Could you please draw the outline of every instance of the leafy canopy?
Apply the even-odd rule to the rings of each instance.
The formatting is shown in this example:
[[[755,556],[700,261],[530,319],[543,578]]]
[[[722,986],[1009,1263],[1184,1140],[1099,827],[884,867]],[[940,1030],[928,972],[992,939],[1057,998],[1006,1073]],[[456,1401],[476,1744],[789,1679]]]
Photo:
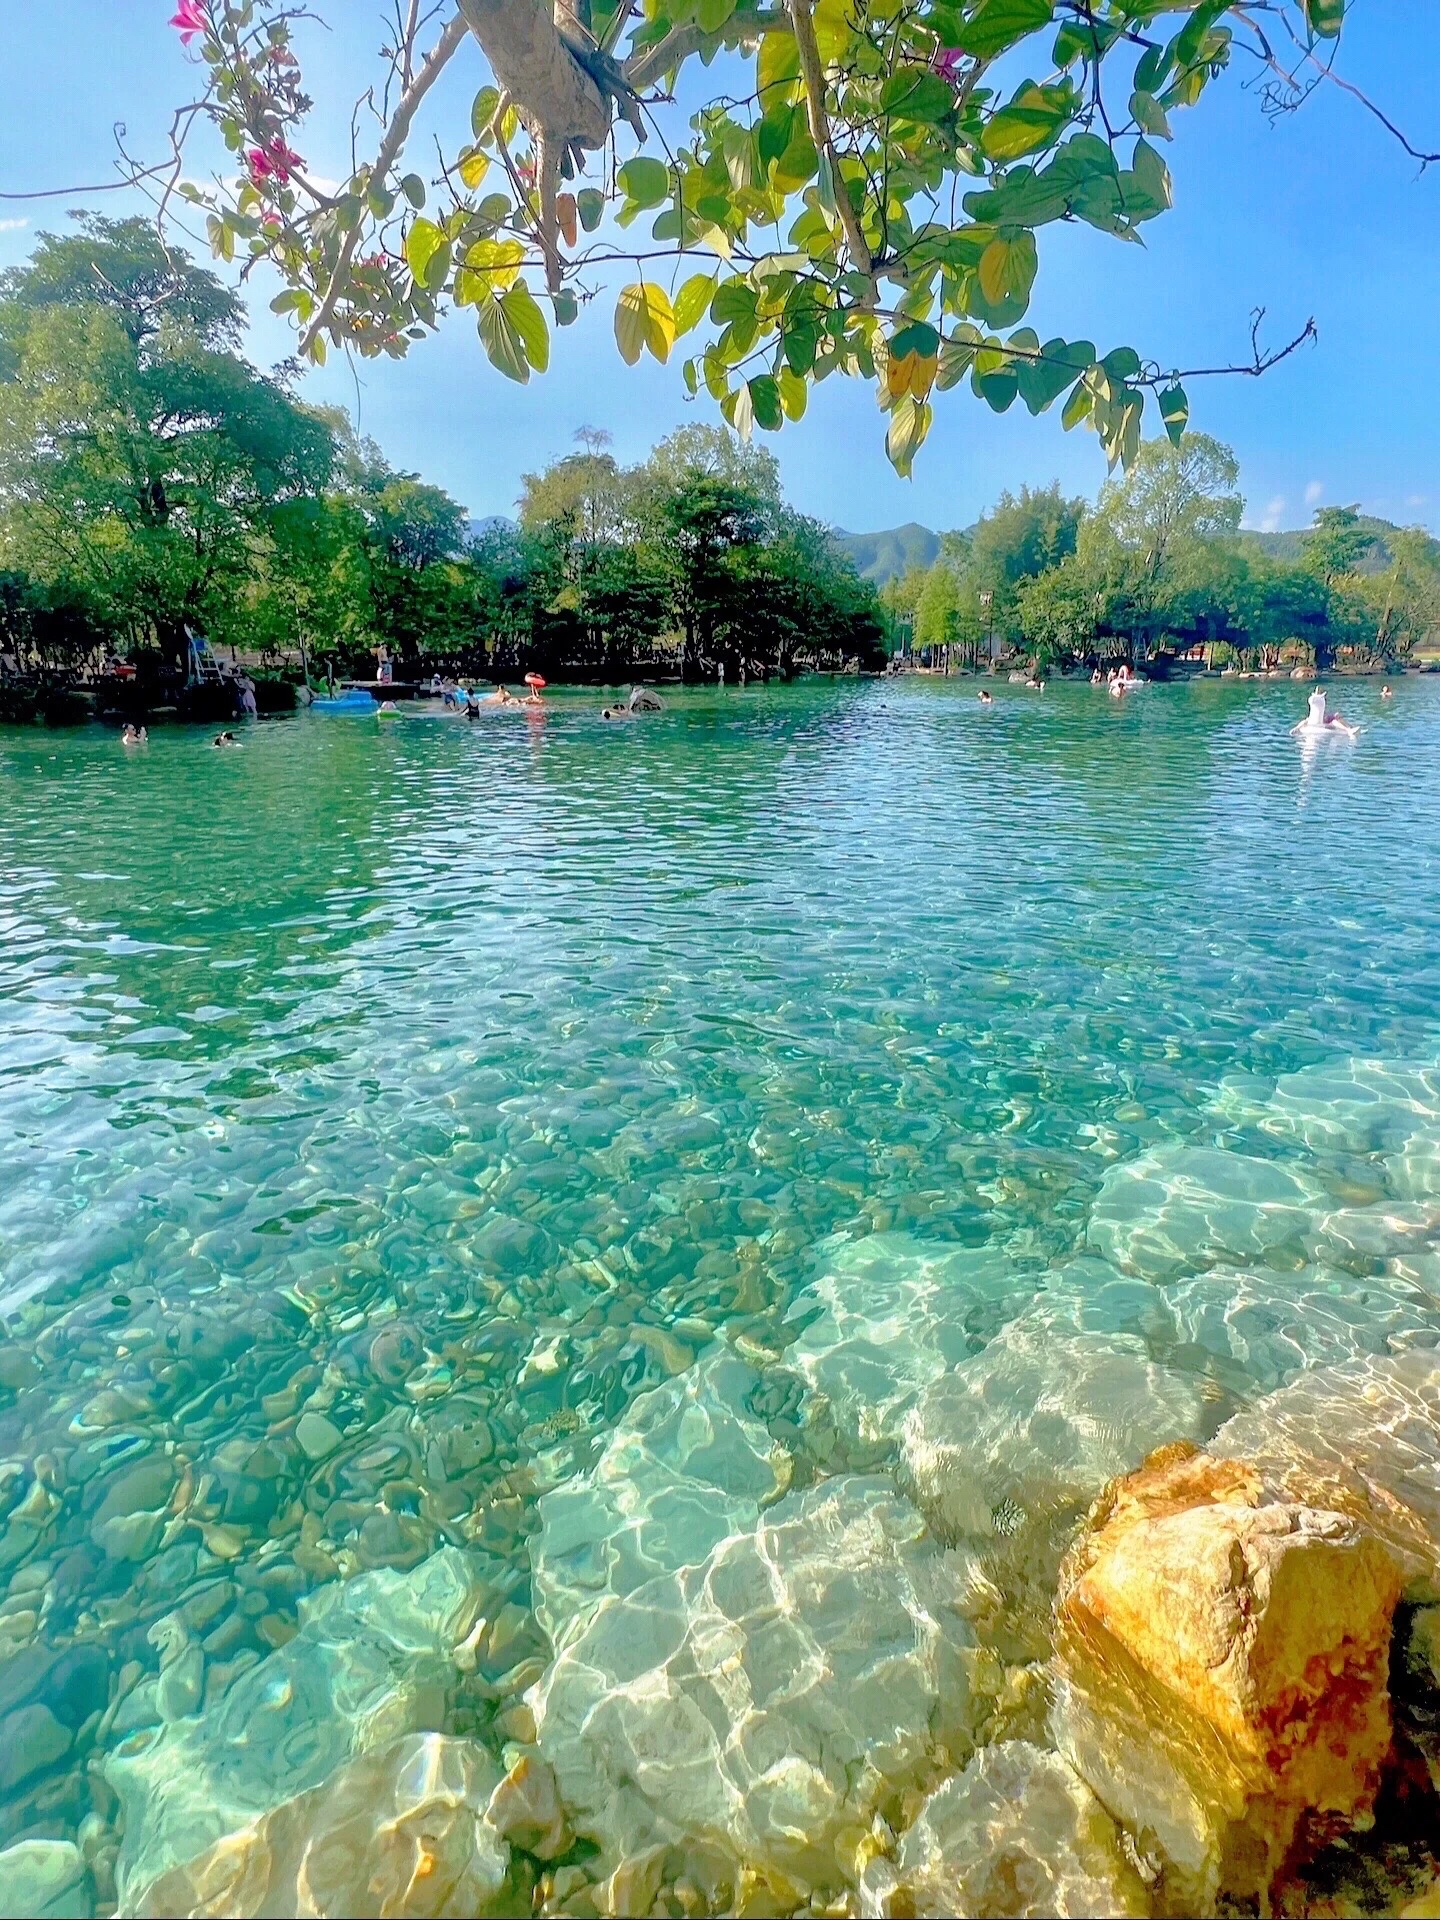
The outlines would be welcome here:
[[[1172,201],[1164,149],[1175,113],[1196,103],[1239,46],[1269,53],[1251,9],[1217,0],[582,0],[462,0],[410,12],[363,107],[380,118],[374,149],[337,186],[312,174],[302,156],[310,105],[299,58],[305,12],[279,0],[200,0],[185,16],[210,83],[202,103],[235,159],[225,177],[177,189],[203,208],[216,255],[271,264],[285,284],[272,306],[295,317],[305,355],[320,361],[330,345],[399,357],[453,313],[470,312],[490,361],[519,383],[547,369],[552,325],[566,326],[629,265],[615,298],[616,345],[624,360],[679,358],[687,391],[705,390],[742,438],[802,416],[813,383],[841,374],[870,380],[887,421],[887,452],[905,475],[930,428],[935,394],[963,384],[997,413],[1019,403],[1096,431],[1112,466],[1136,458],[1148,405],[1172,440],[1183,435],[1190,408],[1181,377],[1124,346],[1039,334],[1025,324],[1047,228],[1077,221],[1132,245]],[[408,156],[431,86],[454,57],[477,46],[489,65],[464,124],[441,118],[428,130],[442,161],[428,179]],[[1304,57],[1340,32],[1346,0],[1270,0]],[[705,96],[687,122],[674,99],[682,80]],[[1274,362],[1256,348],[1251,373]]]

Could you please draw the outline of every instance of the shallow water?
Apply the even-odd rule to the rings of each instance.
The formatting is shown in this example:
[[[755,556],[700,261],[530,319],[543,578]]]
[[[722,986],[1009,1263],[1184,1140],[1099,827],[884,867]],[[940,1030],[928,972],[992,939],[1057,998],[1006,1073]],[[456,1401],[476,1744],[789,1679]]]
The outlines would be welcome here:
[[[1306,751],[1287,735],[1304,692],[1285,684],[1149,687],[1122,704],[1085,688],[1001,689],[987,713],[966,683],[836,683],[671,698],[661,716],[603,724],[595,695],[557,695],[546,720],[296,717],[253,728],[231,753],[179,728],[126,755],[108,731],[0,733],[0,1593],[0,1840],[78,1837],[94,1873],[82,1900],[107,1904],[124,1820],[111,1757],[157,1752],[155,1727],[203,1727],[243,1676],[291,1640],[307,1594],[452,1548],[490,1556],[480,1692],[451,1700],[446,1728],[502,1743],[554,1698],[551,1645],[590,1628],[562,1578],[534,1616],[550,1492],[586,1474],[642,1393],[691,1370],[718,1333],[762,1376],[755,1415],[791,1464],[762,1494],[735,1493],[696,1558],[776,1496],[848,1470],[887,1472],[925,1506],[895,1424],[945,1369],[1000,1365],[998,1429],[963,1427],[983,1505],[1008,1537],[1033,1485],[986,1478],[1038,1403],[1026,1341],[1103,1341],[1151,1384],[1092,1389],[1123,1399],[1096,1458],[1042,1471],[1075,1495],[1177,1431],[1198,1437],[1305,1366],[1440,1340],[1440,1106],[1440,853],[1440,682],[1410,677],[1382,707],[1375,682],[1343,690],[1361,738]],[[848,1369],[845,1317],[875,1298],[901,1317],[906,1366]],[[937,1289],[970,1315],[930,1368],[915,1302]],[[1035,1659],[1034,1621],[995,1631],[1001,1660]],[[940,1497],[930,1524],[952,1544],[967,1524]]]

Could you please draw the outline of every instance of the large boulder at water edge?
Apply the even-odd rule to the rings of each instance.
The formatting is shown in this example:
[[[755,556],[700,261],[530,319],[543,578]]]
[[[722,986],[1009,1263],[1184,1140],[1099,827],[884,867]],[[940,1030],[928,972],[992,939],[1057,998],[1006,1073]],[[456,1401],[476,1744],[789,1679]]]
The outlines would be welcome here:
[[[746,1401],[760,1384],[759,1374],[727,1348],[717,1346],[677,1377],[637,1397],[590,1471],[550,1491],[538,1502],[542,1528],[531,1544],[535,1614],[557,1648],[581,1629],[602,1598],[626,1594],[662,1574],[701,1562],[727,1535],[756,1525],[762,1505],[775,1499],[789,1482],[789,1460],[758,1419],[746,1412]]]
[[[138,1909],[161,1878],[195,1860],[225,1837],[259,1823],[283,1803],[318,1787],[354,1756],[388,1747],[408,1732],[440,1730],[457,1673],[452,1654],[486,1600],[479,1559],[446,1547],[406,1574],[386,1568],[320,1589],[300,1604],[300,1633],[234,1682],[215,1710],[168,1721],[124,1740],[106,1764],[106,1777],[121,1800],[125,1838],[116,1868],[121,1910]]]
[[[161,1875],[129,1911],[144,1915],[263,1916],[276,1915],[349,1916],[477,1916],[530,1911],[509,1885],[510,1849],[485,1812],[501,1775],[494,1758],[476,1742],[423,1733],[351,1760],[316,1787],[287,1800],[223,1838],[198,1858]]]
[[[893,1858],[877,1857],[866,1865],[860,1877],[861,1913],[869,1920],[918,1915],[1037,1917],[1050,1916],[1145,1916],[1151,1912],[1146,1886],[1126,1855],[1121,1832],[1089,1788],[1059,1756],[1022,1741],[1006,1741],[980,1751],[962,1773],[948,1780],[926,1799]]]
[[[1211,1912],[1218,1897],[1268,1904],[1272,1883],[1296,1841],[1320,1841],[1368,1814],[1392,1736],[1387,1677],[1392,1617],[1401,1582],[1393,1559],[1377,1539],[1343,1515],[1293,1504],[1261,1505],[1260,1475],[1244,1462],[1163,1450],[1153,1463],[1110,1489],[1066,1562],[1057,1603],[1055,1729],[1060,1750],[1159,1870],[1157,1900],[1164,1912]]]
[[[1307,1372],[1235,1416],[1220,1429],[1210,1446],[1217,1455],[1251,1462],[1268,1488],[1283,1497],[1320,1505],[1351,1515],[1385,1542],[1403,1569],[1409,1598],[1440,1601],[1440,1357],[1430,1350],[1415,1350]]]
[[[591,1613],[532,1695],[541,1752],[554,1768],[571,1820],[615,1863],[654,1847],[668,1850],[667,1879],[683,1873],[725,1911],[745,1869],[765,1882],[780,1912],[804,1903],[811,1888],[837,1888],[852,1879],[876,1811],[893,1810],[908,1787],[967,1756],[971,1745],[967,1626],[934,1596],[945,1588],[945,1570],[917,1513],[883,1480],[846,1476],[785,1497],[751,1529],[723,1539],[704,1560],[605,1601]]]

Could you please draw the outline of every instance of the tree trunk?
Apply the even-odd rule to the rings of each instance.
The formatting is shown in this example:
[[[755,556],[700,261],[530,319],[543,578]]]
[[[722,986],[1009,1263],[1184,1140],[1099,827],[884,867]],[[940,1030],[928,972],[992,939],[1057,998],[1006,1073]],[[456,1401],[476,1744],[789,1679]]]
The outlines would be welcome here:
[[[498,85],[508,94],[526,126],[557,144],[573,139],[590,148],[603,146],[611,122],[611,103],[566,45],[547,0],[459,0],[459,10],[486,56]]]

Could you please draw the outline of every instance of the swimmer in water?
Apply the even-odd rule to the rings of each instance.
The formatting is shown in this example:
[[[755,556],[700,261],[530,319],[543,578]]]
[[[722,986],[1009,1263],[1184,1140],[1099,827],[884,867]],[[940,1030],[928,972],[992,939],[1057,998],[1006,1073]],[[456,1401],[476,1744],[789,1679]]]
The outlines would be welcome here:
[[[239,745],[233,731],[226,730],[216,735],[211,745],[218,748]]]
[[[1339,714],[1329,709],[1325,691],[1317,687],[1307,698],[1307,716],[1291,729],[1292,735],[1305,734],[1312,737],[1328,731],[1339,732],[1352,739],[1356,737],[1359,729],[1347,724]]]
[[[993,706],[993,694],[987,689],[981,689],[978,695],[979,703],[985,706]]]
[[[1393,698],[1393,692],[1389,685],[1386,684],[1382,686],[1380,696],[1382,700],[1388,700]]]
[[[146,743],[148,736],[146,728],[142,725],[138,727],[132,723],[126,723],[122,730],[121,739],[121,744],[126,747],[133,747]]]

